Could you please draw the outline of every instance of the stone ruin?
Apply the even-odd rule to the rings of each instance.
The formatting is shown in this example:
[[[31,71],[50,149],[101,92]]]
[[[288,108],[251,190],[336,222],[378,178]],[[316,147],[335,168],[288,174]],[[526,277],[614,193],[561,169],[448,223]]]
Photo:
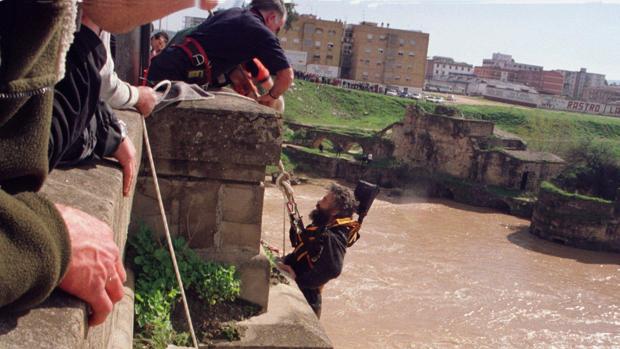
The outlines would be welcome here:
[[[565,165],[564,160],[551,153],[528,151],[525,142],[513,135],[495,129],[494,123],[489,121],[466,119],[455,114],[445,115],[427,113],[418,106],[411,105],[407,109],[404,120],[393,127],[391,138],[394,143],[394,157],[412,168],[423,168],[433,173],[437,173],[477,183],[516,190],[537,192],[541,182],[546,179],[553,178],[561,172]]]

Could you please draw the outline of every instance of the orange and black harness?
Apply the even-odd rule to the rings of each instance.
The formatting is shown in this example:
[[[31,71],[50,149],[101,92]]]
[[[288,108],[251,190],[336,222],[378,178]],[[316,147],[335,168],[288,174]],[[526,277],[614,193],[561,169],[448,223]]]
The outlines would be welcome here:
[[[351,217],[346,218],[336,219],[335,223],[325,227],[321,227],[310,225],[303,230],[292,228],[290,232],[290,237],[292,245],[294,249],[292,254],[297,264],[305,264],[303,269],[310,270],[314,268],[314,265],[320,257],[323,249],[322,242],[327,230],[332,229],[346,229],[347,247],[351,247],[360,237],[359,231],[361,226],[359,222],[353,220]]]

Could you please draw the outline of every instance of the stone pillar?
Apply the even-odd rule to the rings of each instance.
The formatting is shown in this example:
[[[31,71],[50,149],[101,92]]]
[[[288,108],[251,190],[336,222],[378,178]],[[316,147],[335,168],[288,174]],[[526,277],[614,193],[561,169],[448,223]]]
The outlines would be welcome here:
[[[220,95],[213,99],[204,101],[188,101],[167,108],[149,118],[147,124],[162,193],[172,234],[184,235],[190,242],[190,246],[200,252],[206,259],[234,264],[239,268],[242,281],[242,298],[266,307],[269,287],[269,264],[260,247],[265,170],[267,164],[276,164],[280,157],[282,117],[271,109],[237,97]],[[133,215],[134,222],[144,222],[156,232],[163,233],[147,161],[143,161],[143,166],[138,183]]]

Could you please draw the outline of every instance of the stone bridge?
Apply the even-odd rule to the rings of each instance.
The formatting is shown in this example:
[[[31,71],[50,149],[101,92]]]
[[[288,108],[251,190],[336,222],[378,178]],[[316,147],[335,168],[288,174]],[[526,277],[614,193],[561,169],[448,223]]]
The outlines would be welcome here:
[[[295,132],[294,140],[293,144],[314,148],[318,148],[323,141],[328,140],[336,147],[340,147],[344,153],[348,152],[356,145],[361,148],[363,154],[373,154],[373,159],[377,160],[391,157],[394,147],[392,142],[388,139],[377,135],[372,131],[356,131],[348,129],[341,129],[337,127],[311,126],[287,121],[286,126]]]
[[[260,245],[265,172],[266,165],[276,163],[280,157],[282,118],[271,109],[231,96],[218,96],[212,100],[185,102],[165,109],[149,118],[147,124],[169,223],[173,234],[180,234],[191,240],[190,244],[204,259],[237,265],[241,280],[241,297],[262,306],[264,313],[239,324],[247,330],[239,341],[222,343],[208,347],[251,348],[332,348],[330,341],[293,280],[286,284],[270,285],[270,265]],[[87,325],[88,309],[86,303],[57,290],[46,302],[24,313],[12,314],[3,310],[0,316],[0,348],[88,349],[126,349],[132,347],[134,302],[132,276],[128,269],[129,279],[125,287],[125,298],[119,303],[103,325],[91,328]],[[163,231],[148,169],[144,160],[134,193],[127,198],[122,195],[122,172],[113,161],[105,160],[74,169],[53,171],[43,190],[54,201],[76,207],[106,222],[114,230],[116,244],[124,251],[130,223],[134,226],[144,222],[157,232]],[[142,124],[136,112],[118,111],[119,115],[127,124],[139,156],[142,143]]]

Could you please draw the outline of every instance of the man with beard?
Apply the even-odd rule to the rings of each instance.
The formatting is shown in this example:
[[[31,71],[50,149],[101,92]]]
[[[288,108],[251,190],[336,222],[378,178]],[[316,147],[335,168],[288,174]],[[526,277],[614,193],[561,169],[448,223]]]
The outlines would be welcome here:
[[[320,317],[322,300],[321,293],[323,286],[330,280],[339,276],[342,270],[346,249],[357,240],[360,224],[351,218],[358,204],[353,193],[349,189],[332,183],[327,194],[317,203],[316,207],[309,216],[313,222],[304,229],[298,229],[291,226],[290,236],[294,251],[285,257],[279,267],[290,274],[294,278],[303,294],[317,316]]]

